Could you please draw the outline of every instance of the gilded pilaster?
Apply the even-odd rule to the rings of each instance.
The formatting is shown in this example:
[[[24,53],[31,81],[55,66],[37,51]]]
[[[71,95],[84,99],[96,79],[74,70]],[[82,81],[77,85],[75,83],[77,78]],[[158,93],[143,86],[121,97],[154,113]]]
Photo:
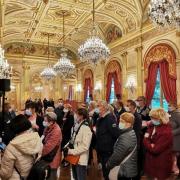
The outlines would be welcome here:
[[[137,96],[142,96],[143,94],[143,81],[142,74],[143,76],[142,71],[142,63],[143,65],[142,60],[143,62],[142,57],[142,51],[143,47],[141,46],[140,46],[135,49],[135,50],[137,54],[137,72],[136,70],[137,74]]]
[[[122,71],[123,77],[123,88],[122,86],[123,90],[122,88],[123,93],[122,96],[122,100],[125,101],[128,97],[128,92],[126,88],[125,87],[127,80],[127,62],[128,58],[127,57],[128,53],[127,52],[123,52],[125,53],[121,54],[122,59],[123,63],[123,67]]]

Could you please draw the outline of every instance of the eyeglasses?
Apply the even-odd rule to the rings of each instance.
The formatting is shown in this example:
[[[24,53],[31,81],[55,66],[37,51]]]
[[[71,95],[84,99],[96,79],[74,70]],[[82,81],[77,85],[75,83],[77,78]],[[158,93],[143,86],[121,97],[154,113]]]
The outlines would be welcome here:
[[[137,100],[139,102],[144,100]]]

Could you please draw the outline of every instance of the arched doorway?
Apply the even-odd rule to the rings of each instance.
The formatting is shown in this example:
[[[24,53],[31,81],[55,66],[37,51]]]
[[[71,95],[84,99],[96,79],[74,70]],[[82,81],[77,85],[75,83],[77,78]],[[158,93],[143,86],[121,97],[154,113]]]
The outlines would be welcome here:
[[[106,101],[112,103],[116,98],[120,99],[122,96],[122,72],[121,67],[118,61],[116,60],[112,60],[107,64],[105,72],[105,76],[106,80],[105,79],[106,89]]]
[[[154,108],[161,106],[167,110],[167,103],[171,102],[175,103],[177,102],[176,83],[176,56],[174,50],[170,45],[163,43],[154,46],[147,52],[145,57],[144,60],[144,74],[146,86],[146,91],[145,95],[147,99],[147,104],[152,106]]]
[[[94,84],[93,73],[91,69],[86,69],[88,70],[85,70],[84,74],[84,78],[83,82],[84,86],[84,102],[88,102],[92,100],[93,98],[93,86]]]

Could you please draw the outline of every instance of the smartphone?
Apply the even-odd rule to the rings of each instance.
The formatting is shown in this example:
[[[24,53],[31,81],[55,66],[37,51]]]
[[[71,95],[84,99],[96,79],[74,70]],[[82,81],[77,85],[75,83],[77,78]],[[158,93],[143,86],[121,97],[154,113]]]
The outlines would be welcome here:
[[[5,150],[6,146],[2,141],[0,144],[0,150],[3,151]]]

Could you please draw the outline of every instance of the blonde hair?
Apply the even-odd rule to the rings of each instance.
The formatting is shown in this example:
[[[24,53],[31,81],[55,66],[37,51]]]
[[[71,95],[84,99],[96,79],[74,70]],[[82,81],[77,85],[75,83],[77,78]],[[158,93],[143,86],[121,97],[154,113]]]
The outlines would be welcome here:
[[[112,105],[108,104],[108,108],[111,113],[114,113],[114,107]]]
[[[97,105],[96,101],[90,101],[89,106],[91,106],[94,110],[97,106]]]
[[[121,113],[120,119],[124,120],[126,122],[131,124],[132,127],[134,123],[134,115],[130,113],[126,112],[122,114]]]
[[[152,109],[149,114],[150,117],[161,121],[162,124],[167,124],[169,121],[169,117],[167,112],[162,108],[158,108],[156,109]]]

